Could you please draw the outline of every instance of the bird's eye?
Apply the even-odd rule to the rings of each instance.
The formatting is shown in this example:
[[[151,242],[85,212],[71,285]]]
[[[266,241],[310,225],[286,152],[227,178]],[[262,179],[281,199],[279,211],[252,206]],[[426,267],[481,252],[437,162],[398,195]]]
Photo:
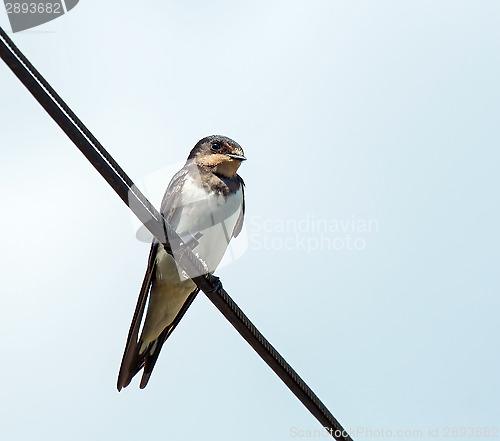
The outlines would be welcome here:
[[[212,142],[211,149],[215,151],[222,149],[222,145],[218,142],[214,142],[213,144]]]

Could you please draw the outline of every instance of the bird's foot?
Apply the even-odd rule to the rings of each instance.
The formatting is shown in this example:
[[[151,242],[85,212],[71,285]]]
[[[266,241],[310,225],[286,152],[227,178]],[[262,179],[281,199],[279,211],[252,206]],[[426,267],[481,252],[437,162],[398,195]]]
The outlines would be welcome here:
[[[216,292],[222,289],[222,282],[221,282],[219,277],[212,275],[212,280],[216,282],[215,283],[211,290],[205,291],[208,294]]]

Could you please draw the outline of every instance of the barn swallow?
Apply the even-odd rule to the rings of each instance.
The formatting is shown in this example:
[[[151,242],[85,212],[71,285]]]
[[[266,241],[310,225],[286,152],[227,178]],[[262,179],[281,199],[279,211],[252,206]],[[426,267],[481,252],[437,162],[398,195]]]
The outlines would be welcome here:
[[[237,237],[242,228],[245,209],[243,180],[236,172],[246,158],[240,145],[225,136],[214,135],[201,139],[191,151],[183,168],[174,175],[163,197],[160,212],[181,238],[188,237],[195,239],[191,249],[202,261],[207,272],[215,270],[220,262],[232,237]],[[176,264],[175,253],[169,255],[157,240],[153,239],[146,272],[129,332],[117,382],[118,391],[128,386],[134,376],[143,368],[140,389],[146,386],[163,345],[193,301],[199,290],[193,281]],[[145,306],[149,298],[145,321],[141,327]]]

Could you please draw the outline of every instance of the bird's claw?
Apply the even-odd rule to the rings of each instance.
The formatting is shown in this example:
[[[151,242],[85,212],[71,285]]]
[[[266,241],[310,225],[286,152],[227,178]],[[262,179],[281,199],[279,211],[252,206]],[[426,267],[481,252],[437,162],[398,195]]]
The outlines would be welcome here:
[[[219,277],[212,275],[213,279],[212,280],[216,279],[215,280],[216,282],[214,288],[213,286],[211,290],[205,291],[207,294],[216,292],[222,289],[222,282],[221,282]]]

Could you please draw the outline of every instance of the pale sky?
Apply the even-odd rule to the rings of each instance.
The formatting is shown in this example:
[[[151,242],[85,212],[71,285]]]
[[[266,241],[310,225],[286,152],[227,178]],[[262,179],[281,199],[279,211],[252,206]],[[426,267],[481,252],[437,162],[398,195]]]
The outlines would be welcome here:
[[[225,266],[216,271],[228,292],[356,440],[373,440],[375,430],[391,431],[393,439],[438,439],[454,428],[500,428],[499,220],[500,4],[497,0],[462,1],[332,0],[253,2],[103,2],[83,0],[68,14],[32,30],[9,35],[157,207],[171,177],[200,138],[212,134],[225,134],[241,144],[248,159],[239,170],[246,183],[246,228]],[[118,394],[116,378],[150,247],[139,239],[127,208],[3,63],[0,67],[0,195],[2,199],[0,269],[1,416],[2,440],[138,440],[269,441],[303,439],[321,426],[202,294],[197,299],[163,349],[147,388],[139,391],[137,379]],[[10,31],[6,12],[0,7],[0,26]]]

